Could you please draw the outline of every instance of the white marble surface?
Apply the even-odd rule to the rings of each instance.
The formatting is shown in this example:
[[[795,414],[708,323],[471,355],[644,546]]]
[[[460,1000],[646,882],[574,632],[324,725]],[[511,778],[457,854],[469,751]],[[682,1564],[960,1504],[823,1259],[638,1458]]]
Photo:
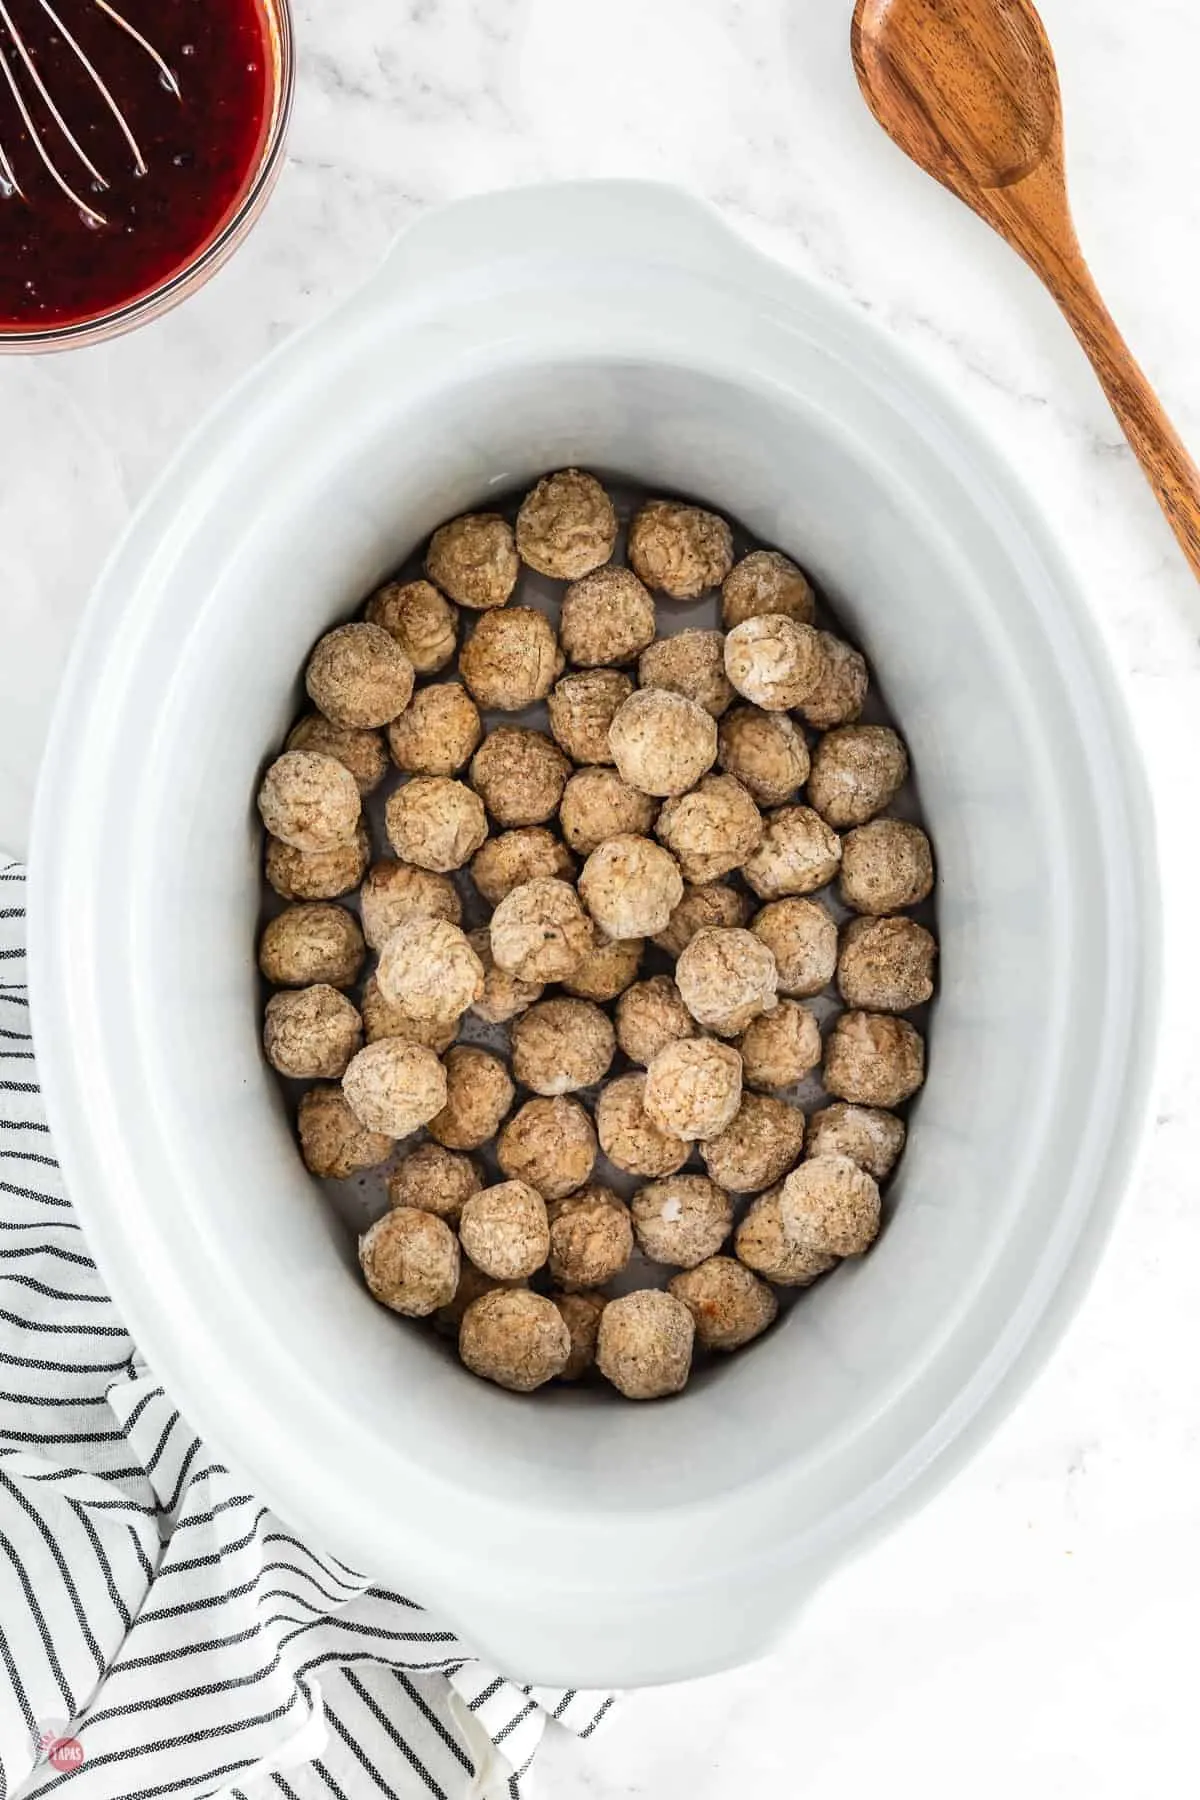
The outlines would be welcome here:
[[[475,189],[562,175],[641,174],[677,181],[711,197],[762,246],[849,296],[958,389],[1054,512],[1130,689],[1160,805],[1172,926],[1170,1010],[1156,1132],[1098,1283],[1049,1370],[989,1448],[922,1517],[828,1585],[781,1652],[754,1670],[628,1700],[590,1744],[552,1743],[544,1765],[555,1800],[651,1795],[657,1800],[736,1800],[751,1792],[846,1800],[897,1784],[928,1799],[1105,1800],[1191,1791],[1195,1617],[1200,1601],[1200,1357],[1200,1215],[1193,1192],[1200,1151],[1200,933],[1191,921],[1200,874],[1196,819],[1200,737],[1200,598],[1071,339],[1030,276],[986,230],[898,156],[865,113],[853,84],[846,42],[851,0],[300,0],[302,69],[290,164],[265,220],[232,266],[192,303],[143,333],[97,351],[0,363],[0,843],[23,847],[39,751],[63,658],[95,569],[149,481],[207,402],[265,350],[356,285],[404,222],[431,203]],[[1200,140],[1195,129],[1194,72],[1200,60],[1200,11],[1188,0],[1043,0],[1066,91],[1071,172],[1081,232],[1116,311],[1189,441],[1200,449],[1196,290],[1200,277]]]

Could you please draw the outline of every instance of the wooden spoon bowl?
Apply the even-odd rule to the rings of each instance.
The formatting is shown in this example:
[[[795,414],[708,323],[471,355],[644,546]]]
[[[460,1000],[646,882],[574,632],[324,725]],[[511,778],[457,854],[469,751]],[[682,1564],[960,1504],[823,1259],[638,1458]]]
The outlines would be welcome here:
[[[1088,269],[1072,222],[1065,176],[1060,89],[1053,54],[1040,19],[1029,0],[858,0],[852,24],[852,51],[859,84],[876,119],[905,153],[981,216],[1024,257],[1054,296],[1089,358],[1195,574],[1200,578],[1200,474],[1117,328]]]

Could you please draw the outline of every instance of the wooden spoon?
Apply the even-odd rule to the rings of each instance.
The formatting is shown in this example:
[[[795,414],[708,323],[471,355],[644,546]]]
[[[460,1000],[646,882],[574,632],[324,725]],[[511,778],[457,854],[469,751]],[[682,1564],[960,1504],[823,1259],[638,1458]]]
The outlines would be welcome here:
[[[907,155],[972,208],[1020,253],[1056,299],[1089,359],[1194,573],[1200,578],[1200,473],[1114,323],[1097,289],[1077,240],[1065,180],[1061,97],[1053,55],[1040,19],[1028,0],[858,0],[852,26],[852,49],[859,85],[876,119]]]

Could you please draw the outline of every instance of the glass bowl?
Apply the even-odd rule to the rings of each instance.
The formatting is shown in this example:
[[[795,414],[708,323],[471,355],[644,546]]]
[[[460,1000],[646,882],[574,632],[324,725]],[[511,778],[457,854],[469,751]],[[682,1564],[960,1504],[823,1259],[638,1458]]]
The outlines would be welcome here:
[[[269,65],[269,90],[259,142],[239,192],[216,225],[185,260],[156,283],[118,304],[78,320],[37,326],[0,324],[0,354],[53,351],[102,342],[157,318],[203,286],[245,239],[263,210],[281,168],[294,91],[295,68],[293,23],[289,0],[260,0],[266,26],[264,46]]]

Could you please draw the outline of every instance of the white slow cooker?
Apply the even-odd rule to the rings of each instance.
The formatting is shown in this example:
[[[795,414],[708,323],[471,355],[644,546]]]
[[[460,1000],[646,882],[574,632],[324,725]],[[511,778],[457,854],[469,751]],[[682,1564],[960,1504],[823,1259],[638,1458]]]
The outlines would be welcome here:
[[[1027,1383],[1079,1298],[1130,1172],[1150,1082],[1159,979],[1159,906],[1150,810],[1126,715],[1086,608],[1046,522],[957,405],[858,314],[751,252],[699,204],[654,185],[598,184],[538,189],[464,202],[417,224],[362,294],[260,367],[201,427],[157,485],[105,572],[77,640],[40,786],[33,853],[32,995],[45,1095],[69,1187],[102,1270],[140,1347],[191,1422],[274,1508],[352,1565],[428,1603],[501,1668],[544,1682],[630,1685],[698,1674],[760,1653],[843,1558],[945,1481]],[[885,1235],[869,1258],[841,1266],[762,1342],[666,1404],[623,1406],[602,1393],[546,1392],[531,1403],[478,1382],[365,1295],[348,1233],[304,1171],[259,1043],[253,933],[260,900],[255,778],[294,712],[307,649],[438,521],[549,469],[574,463],[711,502],[809,567],[870,659],[910,744],[939,858],[941,977],[928,1072]]]

